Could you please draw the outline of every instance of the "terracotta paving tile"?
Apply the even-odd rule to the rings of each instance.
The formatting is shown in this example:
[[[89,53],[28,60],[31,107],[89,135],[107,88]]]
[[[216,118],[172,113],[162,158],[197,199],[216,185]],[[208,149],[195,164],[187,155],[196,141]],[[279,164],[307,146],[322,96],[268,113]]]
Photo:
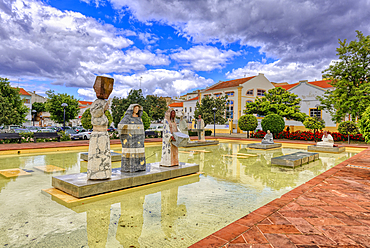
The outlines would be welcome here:
[[[230,244],[226,246],[228,247],[227,248],[231,247],[232,248],[274,248],[271,245],[267,244],[252,244],[254,245],[248,244]]]
[[[248,226],[250,227],[263,220],[266,217],[257,214],[251,213],[241,218],[235,222],[233,223],[237,223],[243,225]]]
[[[338,244],[356,244],[356,242],[351,239],[350,239],[345,235],[342,233],[338,232],[336,228],[331,226],[316,226],[316,228],[326,235],[325,236],[336,242]]]
[[[322,235],[299,235],[287,234],[289,235],[285,235],[295,244],[311,244],[322,245],[320,244],[327,245],[335,245],[336,243],[330,239]]]
[[[320,206],[320,208],[324,210],[329,212],[330,211],[335,212],[333,211],[341,212],[350,211],[352,210],[347,207],[343,206]]]
[[[308,222],[304,219],[302,218],[287,218],[298,230],[304,234],[318,234],[320,235],[323,234],[316,229]]]
[[[269,220],[274,224],[291,224],[287,219],[282,216],[281,215],[281,214],[277,212],[278,213],[275,213],[269,217]]]
[[[265,234],[266,233],[273,233],[277,234],[290,233],[294,233],[301,234],[301,232],[293,225],[259,225],[261,224],[257,225],[258,229],[260,229],[261,232]]]
[[[337,245],[333,246],[329,245],[321,245],[318,247],[323,248],[364,248],[364,246],[360,245]]]
[[[366,247],[370,247],[370,236],[366,235],[365,235],[351,234],[353,235],[348,235],[348,237],[354,240],[358,243]]]
[[[296,246],[292,243],[290,239],[288,239],[285,235],[281,234],[265,234],[265,236],[271,245],[275,248],[295,248]]]
[[[253,212],[254,214],[258,214],[264,216],[268,216],[272,214],[278,210],[279,209],[278,207],[265,205],[266,206],[261,207],[254,211]]]
[[[216,237],[212,235],[209,236],[194,244],[189,247],[192,248],[202,248],[206,247],[213,248],[220,247],[226,244],[227,242],[227,241],[220,238]]]
[[[307,210],[298,210],[294,211],[279,211],[280,214],[285,217],[291,217],[295,218],[304,217],[317,217],[314,214]]]
[[[335,206],[343,206],[343,204],[342,204],[337,201],[333,200],[333,198],[331,197],[325,197],[319,196],[318,198],[322,201],[328,204],[328,205]]]
[[[342,202],[342,204],[348,207],[353,210],[357,211],[366,212],[370,212],[370,211],[369,211],[366,209],[352,202],[349,202],[345,201],[347,202]]]
[[[238,243],[241,244],[239,243],[246,244],[246,242],[244,238],[243,239],[243,235],[238,236],[237,238],[230,242],[230,243],[235,244],[233,243]]]
[[[290,203],[286,206],[290,208],[290,210],[307,210],[295,202],[292,202]]]
[[[347,225],[352,226],[352,225],[357,226],[363,225],[362,224],[362,223],[347,215],[341,212],[328,212],[330,213],[336,218],[340,220]]]
[[[256,226],[255,226],[243,234],[244,240],[245,238],[246,243],[251,244],[268,244],[268,243],[265,237]]]
[[[319,246],[315,245],[296,245],[297,248],[321,248]]]
[[[269,218],[267,218],[265,219],[258,224],[268,225],[275,224],[271,222]]]
[[[344,213],[347,215],[356,219],[361,219],[370,220],[370,212],[362,212],[348,211],[350,212],[345,211]]]
[[[360,234],[362,235],[363,234],[365,235],[370,234],[370,227],[364,226],[335,226],[335,229],[340,232],[344,233],[345,235]]]
[[[238,224],[234,222],[234,223],[231,224],[212,234],[212,235],[225,240],[230,240],[235,239],[235,238],[249,229],[247,226]]]
[[[346,225],[343,222],[335,218],[306,218],[306,219],[311,225],[318,226],[324,226],[331,225],[329,226],[338,225]]]
[[[370,227],[370,220],[359,219],[360,222]]]
[[[333,218],[334,216],[328,212],[325,211],[318,207],[312,206],[305,206],[305,209],[309,210],[311,212],[315,215],[319,217]]]

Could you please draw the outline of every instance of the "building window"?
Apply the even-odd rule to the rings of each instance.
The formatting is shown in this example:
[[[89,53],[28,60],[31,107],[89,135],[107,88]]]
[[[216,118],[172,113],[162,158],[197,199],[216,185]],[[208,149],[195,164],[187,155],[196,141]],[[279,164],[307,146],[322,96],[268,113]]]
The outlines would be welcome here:
[[[250,103],[254,101],[248,100],[247,99],[246,103]]]
[[[234,101],[230,100],[228,100],[226,104],[226,118],[229,119],[233,119],[233,115]]]
[[[264,96],[264,95],[266,91],[264,90],[258,89],[257,92],[257,96]]]
[[[228,96],[234,96],[234,92],[226,92],[225,94]]]
[[[218,98],[220,98],[222,94],[220,93],[215,93],[215,97]]]
[[[208,97],[212,96],[209,94],[205,94],[204,97],[208,96]]]
[[[316,117],[316,116],[320,118],[322,118],[321,114],[321,110],[319,110],[316,108],[310,108],[310,117]]]
[[[23,99],[23,102],[29,104],[30,103],[30,99]]]
[[[187,112],[187,108],[185,106],[185,114]]]
[[[252,89],[253,90],[248,90],[246,93],[246,95],[254,95],[254,90]]]
[[[190,106],[189,108],[189,112],[191,113],[192,112],[192,108]]]

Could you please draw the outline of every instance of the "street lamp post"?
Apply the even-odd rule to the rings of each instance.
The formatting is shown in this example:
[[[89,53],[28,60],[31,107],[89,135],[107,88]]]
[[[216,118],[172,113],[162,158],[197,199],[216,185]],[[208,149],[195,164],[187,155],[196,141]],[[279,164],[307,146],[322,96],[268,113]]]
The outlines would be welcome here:
[[[64,108],[63,121],[63,131],[65,131],[65,107],[69,106],[68,105],[67,103],[63,103],[60,105]]]
[[[217,110],[217,108],[215,107],[212,109],[214,113],[214,138],[215,136],[215,114]]]
[[[37,111],[35,110],[30,111],[32,112],[33,118],[33,126],[35,126],[35,116]]]
[[[318,114],[319,108],[320,105],[318,104],[315,105],[316,109],[316,114],[315,115],[317,122],[320,118],[321,120],[321,114],[319,118]],[[315,142],[317,142],[316,139],[316,129],[314,129],[314,138]]]

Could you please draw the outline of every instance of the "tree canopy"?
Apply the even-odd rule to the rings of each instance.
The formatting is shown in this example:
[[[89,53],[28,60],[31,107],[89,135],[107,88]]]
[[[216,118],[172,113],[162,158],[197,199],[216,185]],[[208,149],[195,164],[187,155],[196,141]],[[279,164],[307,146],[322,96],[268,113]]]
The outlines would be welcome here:
[[[255,102],[246,102],[246,108],[244,111],[245,114],[257,114],[260,116],[266,116],[272,114],[276,114],[280,116],[285,118],[303,122],[307,115],[301,112],[299,106],[301,99],[296,95],[280,87],[271,89],[265,93],[265,97],[257,98],[256,97]]]
[[[277,134],[283,131],[285,127],[285,123],[283,118],[280,116],[276,114],[270,114],[263,118],[261,122],[261,126],[263,130],[263,131],[267,132],[269,129],[271,133],[276,134]]]
[[[194,117],[196,118],[200,115],[201,115],[203,120],[204,120],[205,125],[214,123],[214,113],[212,109],[216,107],[216,124],[224,124],[226,121],[225,117],[226,101],[227,97],[226,96],[219,98],[211,98],[208,96],[204,96],[201,101],[201,104],[199,104],[199,100],[196,104],[196,109],[194,112]]]
[[[45,110],[45,103],[40,102],[36,102],[32,104],[32,110],[34,110],[38,113],[46,111]]]
[[[325,121],[322,119],[318,117],[308,117],[304,120],[303,124],[305,127],[306,128],[310,130],[323,130],[321,129],[325,128]]]
[[[74,98],[74,96],[69,95],[65,93],[57,93],[57,95],[54,91],[50,90],[46,92],[46,93],[48,97],[47,101],[45,104],[46,111],[50,113],[50,118],[54,121],[58,123],[63,123],[63,112],[64,108],[60,104],[65,103],[69,105],[65,108],[65,121],[67,122],[72,119],[76,118],[79,112],[79,109],[78,100]]]
[[[323,71],[323,77],[331,80],[332,89],[325,92],[323,97],[317,97],[321,102],[323,110],[324,109],[331,114],[332,120],[338,123],[340,122],[349,114],[353,117],[361,117],[362,115],[370,104],[370,82],[370,36],[364,36],[362,32],[356,30],[357,36],[356,34],[357,39],[348,43],[345,38],[342,42],[339,38],[339,46],[336,50],[339,57],[337,61],[332,62],[327,69]]]
[[[358,125],[360,133],[362,134],[365,140],[365,142],[370,143],[370,105],[365,111],[362,116],[362,117],[359,121]]]
[[[165,113],[167,110],[168,109],[166,101],[163,97],[159,97],[154,95],[147,95],[145,100],[144,109],[147,113],[151,120],[158,121],[163,120]]]
[[[26,120],[25,118],[29,109],[24,105],[20,95],[20,90],[17,88],[12,88],[8,79],[0,77],[0,125],[12,125],[10,124],[22,125]]]

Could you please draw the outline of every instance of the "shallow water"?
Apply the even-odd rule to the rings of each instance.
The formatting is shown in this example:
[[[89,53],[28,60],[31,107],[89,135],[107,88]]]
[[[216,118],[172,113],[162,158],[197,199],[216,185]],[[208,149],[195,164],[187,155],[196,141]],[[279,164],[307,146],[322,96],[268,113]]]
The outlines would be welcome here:
[[[194,243],[296,187],[302,184],[355,154],[348,152],[337,154],[320,153],[320,160],[293,169],[274,166],[270,165],[270,158],[298,151],[301,149],[284,148],[266,151],[247,149],[245,144],[235,143],[222,143],[216,146],[181,149],[179,151],[205,150],[211,153],[180,153],[180,162],[198,163],[203,174],[164,182],[123,192],[112,197],[68,208],[54,201],[49,197],[41,193],[41,189],[51,188],[51,176],[85,172],[87,163],[79,160],[79,152],[69,152],[47,153],[42,155],[2,156],[0,160],[0,169],[19,168],[29,170],[32,175],[10,179],[0,176],[0,247],[186,247]],[[148,163],[160,161],[161,146],[150,146],[145,149]],[[64,168],[67,171],[48,174],[33,168],[41,165],[52,165]],[[245,159],[222,156],[237,153],[245,153],[258,155]],[[112,167],[120,167],[120,162],[115,162]]]

